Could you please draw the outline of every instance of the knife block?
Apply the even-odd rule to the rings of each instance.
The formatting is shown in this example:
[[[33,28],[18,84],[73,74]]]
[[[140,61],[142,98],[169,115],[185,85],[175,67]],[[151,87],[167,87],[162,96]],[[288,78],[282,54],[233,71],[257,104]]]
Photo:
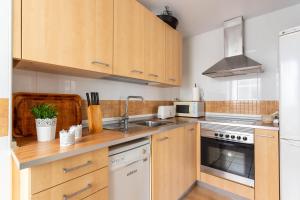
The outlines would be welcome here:
[[[101,109],[101,105],[91,105],[87,108],[88,122],[89,132],[90,134],[101,133],[101,132],[103,129],[103,124],[102,120],[103,118],[103,114]]]

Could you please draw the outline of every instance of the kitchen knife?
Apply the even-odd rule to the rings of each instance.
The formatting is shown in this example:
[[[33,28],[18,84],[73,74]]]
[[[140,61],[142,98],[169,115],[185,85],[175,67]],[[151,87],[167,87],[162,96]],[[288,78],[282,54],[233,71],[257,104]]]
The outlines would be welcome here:
[[[95,93],[93,92],[91,92],[92,105],[95,105]]]
[[[90,98],[89,93],[86,93],[87,101],[89,107],[91,103],[90,101]]]

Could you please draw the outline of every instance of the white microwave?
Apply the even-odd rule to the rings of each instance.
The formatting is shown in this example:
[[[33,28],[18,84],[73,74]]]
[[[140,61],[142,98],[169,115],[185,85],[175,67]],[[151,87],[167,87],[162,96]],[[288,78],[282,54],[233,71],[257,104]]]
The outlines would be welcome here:
[[[180,101],[178,102],[174,102],[174,104],[176,112],[176,116],[187,117],[195,117],[195,118],[204,116],[205,115],[204,110],[204,102],[202,101]]]

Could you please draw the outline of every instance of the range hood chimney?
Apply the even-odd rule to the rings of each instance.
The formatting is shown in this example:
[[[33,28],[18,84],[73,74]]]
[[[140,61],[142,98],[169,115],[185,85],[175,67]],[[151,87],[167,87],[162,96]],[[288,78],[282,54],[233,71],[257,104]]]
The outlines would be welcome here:
[[[261,64],[249,58],[244,55],[244,37],[243,39],[244,33],[244,26],[243,17],[238,17],[224,22],[224,32],[225,58],[220,61],[214,65],[204,72],[202,74],[213,78],[220,77],[234,76],[239,75],[243,75],[253,73],[261,73],[265,70],[263,70],[262,64]]]

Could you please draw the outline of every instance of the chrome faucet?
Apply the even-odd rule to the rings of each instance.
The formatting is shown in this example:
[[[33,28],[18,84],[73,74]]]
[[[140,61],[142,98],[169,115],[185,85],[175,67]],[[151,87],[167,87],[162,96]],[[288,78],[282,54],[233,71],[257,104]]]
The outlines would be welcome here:
[[[129,100],[132,99],[141,99],[139,100],[144,101],[144,98],[141,96],[128,96],[126,102],[125,108],[125,112],[123,116],[122,121],[124,124],[124,131],[128,131],[128,125],[129,119],[128,110]]]

